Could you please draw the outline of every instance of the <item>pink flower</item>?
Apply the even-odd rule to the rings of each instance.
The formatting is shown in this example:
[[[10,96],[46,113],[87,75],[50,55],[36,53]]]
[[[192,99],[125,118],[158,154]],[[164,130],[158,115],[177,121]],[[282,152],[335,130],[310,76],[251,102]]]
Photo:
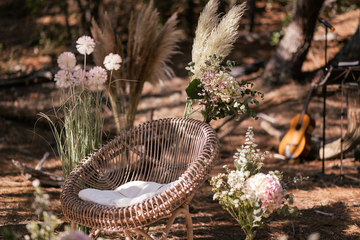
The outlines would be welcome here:
[[[61,88],[66,88],[70,87],[72,80],[73,82],[73,77],[71,73],[69,71],[65,70],[60,70],[55,74],[54,79],[55,83],[56,81],[56,86],[60,87]]]
[[[281,207],[282,203],[284,202],[283,191],[281,184],[277,176],[269,174],[266,175],[262,173],[259,173],[249,178],[246,182],[247,190],[246,198],[251,200],[251,195],[255,193],[255,196],[261,200],[262,204],[261,208],[263,209],[265,214],[269,214],[275,210]]]
[[[60,54],[57,60],[59,67],[63,70],[70,70],[74,68],[76,64],[76,58],[74,54],[70,52],[65,52],[61,54]]]
[[[118,70],[120,68],[120,64],[122,61],[121,57],[117,54],[110,53],[110,54],[106,56],[103,63],[104,63],[104,65],[107,70]]]
[[[71,232],[66,234],[62,236],[61,237],[59,240],[90,240],[92,239],[85,234],[81,232],[77,231],[73,231]]]
[[[76,85],[81,85],[86,84],[87,80],[87,73],[86,71],[82,69],[80,69],[76,70],[73,74],[74,80],[73,80]]]
[[[81,53],[83,55],[87,54],[87,55],[91,54],[94,50],[95,46],[95,40],[88,36],[83,36],[79,38],[76,43],[77,43],[76,47],[79,53]]]
[[[99,66],[94,66],[89,72],[89,74],[88,78],[91,83],[95,85],[100,85],[106,82],[107,78],[107,73],[105,69]]]

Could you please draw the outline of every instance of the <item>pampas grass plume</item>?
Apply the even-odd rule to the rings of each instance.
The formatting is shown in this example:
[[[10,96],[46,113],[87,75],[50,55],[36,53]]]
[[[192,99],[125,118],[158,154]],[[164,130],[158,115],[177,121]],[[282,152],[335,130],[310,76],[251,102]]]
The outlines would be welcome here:
[[[232,50],[234,44],[238,37],[238,28],[246,6],[246,3],[234,6],[227,14],[220,19],[218,14],[216,14],[219,2],[216,0],[210,0],[201,14],[198,24],[193,45],[192,55],[192,59],[195,64],[195,74],[192,78],[198,78],[200,74],[200,69],[209,56],[216,54],[221,56],[224,59]]]

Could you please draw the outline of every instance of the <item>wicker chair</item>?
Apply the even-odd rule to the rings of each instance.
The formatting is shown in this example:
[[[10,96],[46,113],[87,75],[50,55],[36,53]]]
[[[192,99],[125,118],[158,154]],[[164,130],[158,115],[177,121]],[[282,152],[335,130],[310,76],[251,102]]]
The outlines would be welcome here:
[[[97,235],[101,231],[114,232],[123,231],[126,239],[131,239],[131,231],[148,239],[158,239],[147,234],[142,228],[161,219],[170,217],[160,239],[166,238],[176,217],[180,214],[185,214],[188,240],[193,238],[192,220],[188,210],[188,205],[193,197],[195,192],[208,177],[218,157],[219,149],[219,141],[216,133],[209,125],[194,119],[173,118],[147,122],[120,135],[97,151],[81,161],[77,167],[68,176],[63,186],[61,194],[61,202],[64,215],[73,225],[78,224],[92,228],[92,237]],[[113,190],[130,181],[149,181],[164,184],[172,183],[170,187],[158,194],[139,203],[124,207],[111,207],[86,201],[79,198],[79,192],[83,189]]]

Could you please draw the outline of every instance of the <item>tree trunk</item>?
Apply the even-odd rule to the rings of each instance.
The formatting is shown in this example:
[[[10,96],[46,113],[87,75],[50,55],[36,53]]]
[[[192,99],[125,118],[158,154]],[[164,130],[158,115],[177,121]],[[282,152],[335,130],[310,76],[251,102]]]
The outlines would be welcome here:
[[[315,1],[311,0],[296,0],[294,7],[294,14],[290,23],[286,28],[284,36],[277,47],[276,51],[270,59],[265,68],[262,79],[263,79],[263,84],[268,85],[281,85],[289,82],[289,79],[298,79],[301,73],[301,68],[309,49],[313,36],[318,15],[324,0],[319,0]]]
[[[356,32],[352,37],[350,41],[343,47],[329,63],[333,66],[337,66],[339,62],[356,61],[360,60],[360,16],[359,19],[359,24]]]

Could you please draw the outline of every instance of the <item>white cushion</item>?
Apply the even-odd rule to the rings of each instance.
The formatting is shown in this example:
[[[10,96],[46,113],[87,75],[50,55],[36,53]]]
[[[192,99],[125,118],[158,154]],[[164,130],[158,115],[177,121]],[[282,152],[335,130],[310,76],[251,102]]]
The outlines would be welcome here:
[[[139,203],[160,193],[166,190],[170,187],[172,183],[166,184],[161,184],[153,182],[139,181],[132,181],[120,186],[114,190],[101,190],[89,188],[90,189],[84,189],[79,192],[79,196],[82,200],[90,202],[108,206],[125,207]]]

